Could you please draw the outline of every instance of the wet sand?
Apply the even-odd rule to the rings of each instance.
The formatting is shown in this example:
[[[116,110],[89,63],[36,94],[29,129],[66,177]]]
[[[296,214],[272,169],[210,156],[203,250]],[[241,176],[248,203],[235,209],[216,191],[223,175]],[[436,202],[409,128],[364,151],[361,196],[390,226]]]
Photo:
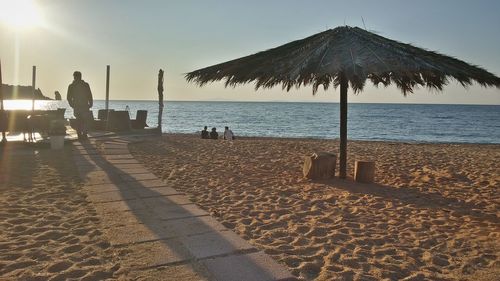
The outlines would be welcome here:
[[[200,140],[197,135],[169,135],[160,138],[155,138],[129,146],[132,154],[169,185],[185,193],[196,203],[245,239],[288,267],[294,275],[310,280],[496,280],[500,274],[500,187],[500,145],[448,144],[419,144],[349,141],[348,152],[349,165],[348,174],[352,176],[354,160],[376,160],[376,184],[362,184],[336,179],[325,181],[310,181],[302,177],[303,157],[315,151],[338,152],[338,142],[334,140],[285,139],[265,138],[239,138],[234,142],[218,140]]]

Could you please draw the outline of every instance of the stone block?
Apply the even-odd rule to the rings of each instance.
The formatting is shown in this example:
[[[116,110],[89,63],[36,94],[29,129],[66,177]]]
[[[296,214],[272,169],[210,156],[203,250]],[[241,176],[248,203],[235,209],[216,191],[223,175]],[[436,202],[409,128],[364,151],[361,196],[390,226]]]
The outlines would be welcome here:
[[[246,250],[253,249],[254,247],[231,231],[222,231],[220,232],[212,232],[184,237],[179,237],[179,239],[182,243],[195,258],[199,259],[234,253]]]
[[[239,255],[238,256],[232,255],[225,257],[204,260],[202,262],[217,281],[231,281],[235,280],[242,281],[253,281],[257,280],[262,281],[272,281],[276,280],[287,281],[298,280],[283,266],[279,264],[270,257],[262,252]]]
[[[176,264],[186,261],[190,259],[189,253],[177,239],[167,239],[163,240],[153,241],[142,243],[128,245],[126,251],[127,253],[121,257],[126,267],[135,268],[149,268],[163,265]]]

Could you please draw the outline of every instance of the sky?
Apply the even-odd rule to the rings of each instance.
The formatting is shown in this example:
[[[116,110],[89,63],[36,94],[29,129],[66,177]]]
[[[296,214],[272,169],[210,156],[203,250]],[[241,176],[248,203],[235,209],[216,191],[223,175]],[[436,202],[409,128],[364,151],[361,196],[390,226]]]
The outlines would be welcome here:
[[[165,70],[165,100],[295,101],[316,102],[339,102],[339,89],[320,90],[314,97],[310,86],[284,93],[279,86],[273,89],[255,91],[253,85],[225,88],[221,82],[202,87],[187,83],[183,74],[194,70],[272,48],[332,28],[345,25],[361,27],[385,37],[443,53],[482,67],[500,77],[500,1],[494,0],[423,0],[419,1],[401,0],[358,1],[312,0],[141,0],[32,0],[37,8],[33,15],[26,11],[25,18],[36,19],[22,27],[12,23],[12,15],[18,12],[14,4],[30,0],[0,0],[1,11],[6,7],[13,6],[11,12],[0,12],[0,58],[2,65],[3,82],[9,84],[31,85],[32,65],[37,67],[36,85],[46,96],[53,97],[54,91],[59,91],[65,98],[68,84],[72,81],[72,72],[79,69],[83,74],[83,79],[90,84],[95,99],[105,99],[106,65],[111,65],[110,98],[117,100],[156,100],[158,95],[156,90],[157,74],[160,68]],[[500,89],[474,85],[466,89],[452,80],[442,93],[421,88],[405,98],[395,86],[375,88],[368,83],[360,94],[349,93],[349,102],[388,103],[500,104]]]

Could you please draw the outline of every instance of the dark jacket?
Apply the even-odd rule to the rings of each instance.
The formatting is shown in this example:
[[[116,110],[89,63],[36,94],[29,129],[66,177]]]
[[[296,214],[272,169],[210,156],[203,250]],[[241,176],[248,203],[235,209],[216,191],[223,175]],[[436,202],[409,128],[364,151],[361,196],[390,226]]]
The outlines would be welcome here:
[[[83,110],[91,108],[93,105],[93,99],[89,84],[82,80],[76,80],[71,83],[68,88],[67,98],[68,102],[72,108],[77,109],[83,109]]]

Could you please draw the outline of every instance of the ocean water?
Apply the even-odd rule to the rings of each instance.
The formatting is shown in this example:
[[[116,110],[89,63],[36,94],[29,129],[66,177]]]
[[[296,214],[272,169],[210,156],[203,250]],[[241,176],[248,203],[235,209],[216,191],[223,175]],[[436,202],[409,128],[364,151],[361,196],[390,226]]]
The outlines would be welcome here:
[[[412,104],[368,104],[350,103],[348,107],[348,138],[358,140],[377,140],[415,142],[491,143],[500,144],[500,105],[446,105]],[[229,126],[237,136],[303,137],[329,139],[339,138],[339,103],[298,103],[260,102],[169,102],[165,102],[163,118],[163,131],[177,133],[197,133],[205,126],[214,127],[222,133],[224,126]],[[131,118],[135,118],[135,112],[139,109],[149,110],[147,123],[151,126],[157,126],[158,102],[152,101],[110,101],[110,108],[124,111],[127,105],[130,109]],[[72,111],[66,101],[37,101],[36,108],[48,108],[67,107],[66,118],[72,117]],[[31,107],[31,101],[6,101],[5,108]],[[106,107],[104,101],[96,101],[93,109],[95,117],[98,110]]]

